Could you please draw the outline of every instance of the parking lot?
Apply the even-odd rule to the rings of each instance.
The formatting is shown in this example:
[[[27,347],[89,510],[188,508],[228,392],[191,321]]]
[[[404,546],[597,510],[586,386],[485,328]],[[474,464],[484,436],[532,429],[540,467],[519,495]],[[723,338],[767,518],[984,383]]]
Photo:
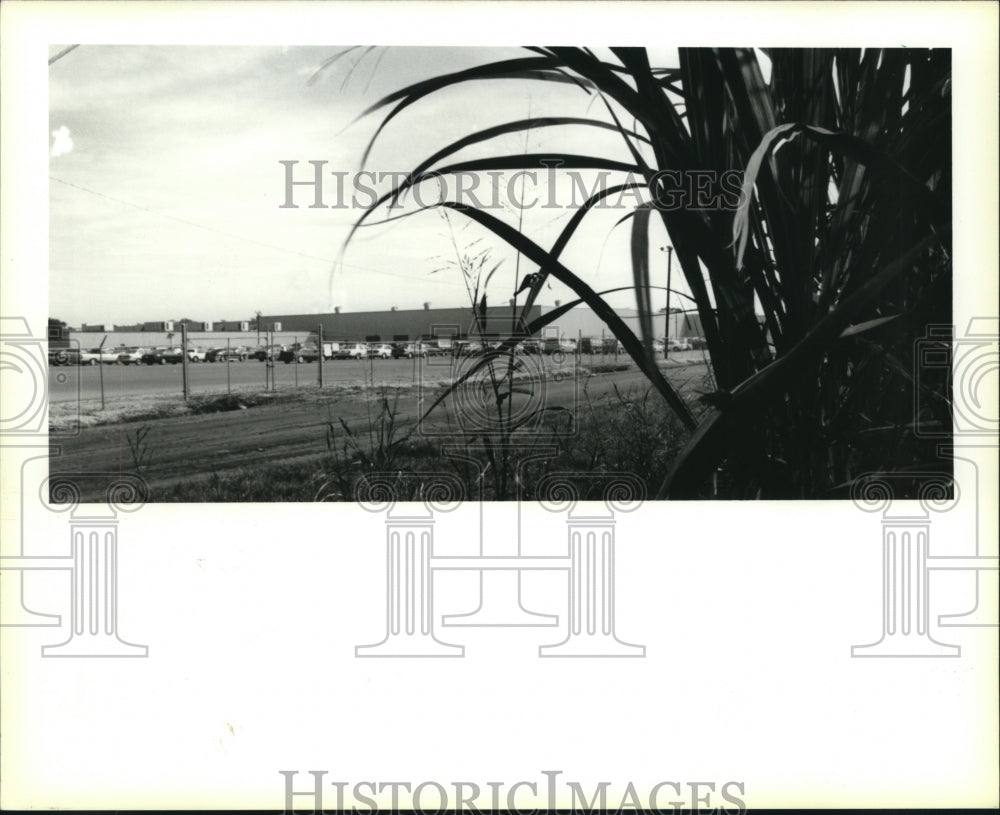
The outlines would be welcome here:
[[[145,395],[180,395],[182,391],[182,365],[106,365],[54,366],[49,368],[49,393],[51,402],[100,400],[102,375],[105,397],[110,400]],[[267,363],[252,359],[244,362],[188,363],[188,383],[190,395],[224,393],[229,389],[237,390],[313,386],[318,383],[319,363]],[[375,359],[327,361],[323,363],[324,384],[343,383],[401,385],[448,380],[455,374],[468,369],[471,358],[432,357],[428,359]],[[528,371],[544,371],[549,375],[563,373],[570,376],[574,367],[573,355],[554,354],[542,356],[518,356]],[[580,363],[584,368],[631,363],[628,357],[611,355],[580,355]],[[671,353],[671,358],[681,362],[690,357],[701,358],[701,352]]]

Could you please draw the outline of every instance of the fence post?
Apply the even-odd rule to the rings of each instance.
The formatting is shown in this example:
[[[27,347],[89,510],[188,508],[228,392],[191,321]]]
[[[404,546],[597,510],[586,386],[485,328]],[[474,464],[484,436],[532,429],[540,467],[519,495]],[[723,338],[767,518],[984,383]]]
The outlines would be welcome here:
[[[269,388],[269,358],[268,360],[269,352],[269,348],[267,344],[267,333],[265,329],[264,334],[264,346],[258,345],[258,349],[263,348],[264,357],[260,360],[264,363],[265,379],[265,393]]]
[[[104,366],[103,351],[104,344],[107,339],[107,335],[105,335],[99,347],[98,354],[100,385],[101,390],[102,410],[105,410],[105,395],[103,373]]]
[[[185,402],[188,400],[189,394],[188,371],[187,342],[187,332],[186,323],[181,323],[182,350],[182,382],[183,398]]]
[[[318,379],[319,387],[322,388],[324,384],[323,368],[325,351],[324,350],[323,328],[322,323],[318,325],[318,332],[317,330],[319,352],[318,357]]]
[[[270,330],[265,330],[265,339],[267,343],[266,354],[266,369],[267,381],[266,390],[275,390],[275,373],[273,357],[273,347],[274,343],[273,332],[273,325]]]
[[[293,350],[294,358],[293,356],[294,374],[294,382],[296,389],[298,386],[298,358],[300,354],[298,350]],[[295,349],[298,344],[297,341],[297,335],[293,339],[293,349]]]
[[[231,338],[227,337],[226,356],[227,380],[227,395],[231,396],[231,374],[230,370],[231,360]]]

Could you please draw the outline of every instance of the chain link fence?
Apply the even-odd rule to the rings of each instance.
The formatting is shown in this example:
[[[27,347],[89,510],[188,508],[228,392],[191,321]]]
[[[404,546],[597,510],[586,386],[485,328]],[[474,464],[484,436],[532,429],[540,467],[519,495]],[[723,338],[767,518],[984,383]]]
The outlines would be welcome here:
[[[321,325],[313,331],[280,331],[218,332],[188,331],[184,325],[172,332],[73,333],[68,347],[49,355],[50,366],[79,365],[79,396],[84,399],[126,398],[145,395],[181,395],[185,400],[192,397],[308,387],[413,387],[447,383],[469,368],[469,358],[481,357],[503,338],[481,341],[474,338],[377,342],[323,337]],[[559,378],[634,366],[631,360],[612,338],[579,336],[569,340],[529,340],[517,349],[514,359],[538,358],[531,366]],[[52,390],[53,401],[62,399],[57,385]]]

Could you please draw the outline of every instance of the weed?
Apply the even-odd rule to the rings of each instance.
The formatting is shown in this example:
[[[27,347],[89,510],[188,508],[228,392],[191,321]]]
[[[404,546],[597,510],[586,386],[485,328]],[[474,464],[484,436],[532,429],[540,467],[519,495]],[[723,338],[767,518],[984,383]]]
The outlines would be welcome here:
[[[141,476],[145,474],[152,465],[153,449],[146,440],[153,427],[147,424],[136,429],[134,433],[126,431],[125,436],[132,458],[135,473]]]

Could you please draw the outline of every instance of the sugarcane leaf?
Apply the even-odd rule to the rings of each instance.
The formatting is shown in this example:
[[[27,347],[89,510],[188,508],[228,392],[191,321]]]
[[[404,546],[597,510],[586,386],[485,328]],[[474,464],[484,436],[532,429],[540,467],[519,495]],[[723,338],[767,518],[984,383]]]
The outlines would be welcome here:
[[[549,127],[572,126],[589,127],[613,131],[620,129],[613,124],[594,119],[564,116],[562,117],[541,117],[525,119],[507,123],[482,130],[459,139],[442,148],[421,162],[408,174],[408,178],[418,176],[438,162],[464,148],[494,139],[505,134],[532,131]],[[648,143],[648,136],[630,130],[629,136]]]
[[[586,283],[545,250],[512,227],[489,214],[466,205],[454,202],[445,202],[441,205],[458,211],[481,224],[555,277],[562,283],[577,293],[620,341],[630,355],[682,421],[693,429],[695,421],[687,405],[653,362],[644,352],[643,345],[613,308]]]
[[[843,339],[859,335],[879,327],[900,317],[898,314],[872,319],[859,324],[851,325],[844,329],[839,336],[842,340]]]
[[[370,222],[369,218],[386,202],[394,203],[407,189],[425,181],[451,174],[498,170],[519,170],[559,168],[572,169],[594,169],[633,173],[639,168],[627,163],[594,156],[585,156],[563,153],[537,153],[514,155],[472,160],[452,164],[405,179],[399,186],[379,197],[353,224],[344,243],[346,248],[360,227],[384,225],[411,213]]]
[[[649,253],[648,230],[651,211],[649,207],[636,208],[632,225],[631,244],[632,267],[640,329],[640,333],[644,351],[650,363],[653,365],[651,304],[649,286]]]
[[[307,81],[307,86],[312,86],[318,79],[321,74],[343,57],[362,47],[360,46],[351,46],[329,58],[323,61],[314,73],[310,77]],[[366,48],[365,54],[372,49],[373,45]]]
[[[729,441],[738,433],[747,433],[740,423],[752,417],[764,402],[777,397],[814,357],[823,354],[830,342],[843,331],[856,311],[866,305],[882,288],[907,271],[930,250],[951,234],[949,225],[937,233],[928,235],[906,252],[876,272],[860,287],[844,299],[786,354],[730,391],[724,410],[713,408],[700,424],[684,449],[672,465],[658,494],[660,498],[689,496],[724,455]]]
[[[498,347],[490,349],[474,361],[472,365],[441,394],[434,401],[424,412],[420,421],[424,421],[434,409],[453,393],[456,389],[483,368],[502,358],[508,357],[512,349],[526,338],[535,334],[546,326],[554,322],[575,307],[588,301],[584,298],[578,298],[553,309],[525,325],[523,333],[511,336],[501,341]],[[633,287],[619,287],[595,293],[599,296],[627,290]],[[681,420],[691,428],[694,424],[694,420],[685,404],[688,419],[681,415]],[[636,342],[633,334],[633,348]]]
[[[796,123],[777,126],[766,134],[752,155],[745,170],[743,186],[743,202],[737,211],[733,224],[733,236],[736,247],[737,267],[741,267],[748,237],[749,204],[762,162],[772,151],[779,140],[801,135],[848,156],[859,164],[865,165],[905,183],[909,193],[915,197],[916,203],[927,211],[933,223],[940,220],[944,213],[942,205],[928,188],[908,170],[902,166],[890,155],[874,148],[863,140],[847,133],[836,133],[824,128]]]
[[[429,94],[464,82],[494,79],[532,79],[559,82],[571,82],[585,88],[577,79],[565,75],[556,59],[549,57],[522,57],[487,64],[435,77],[415,83],[385,96],[371,105],[355,118],[352,124],[385,107],[395,103],[395,107],[384,117],[363,153],[362,165],[366,164],[371,151],[377,139],[388,124],[405,109]]]

